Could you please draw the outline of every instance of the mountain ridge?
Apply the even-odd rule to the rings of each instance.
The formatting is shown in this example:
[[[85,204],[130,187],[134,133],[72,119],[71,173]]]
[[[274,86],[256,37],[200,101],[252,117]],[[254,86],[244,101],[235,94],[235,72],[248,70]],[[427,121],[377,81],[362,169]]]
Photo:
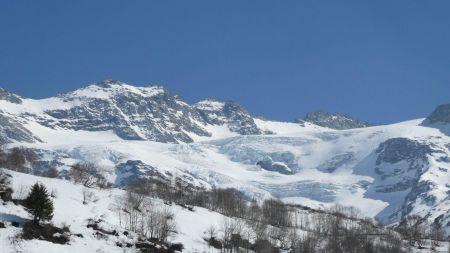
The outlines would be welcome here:
[[[119,138],[133,140],[151,140],[160,142],[187,143],[213,136],[216,130],[228,136],[238,135],[248,135],[271,134],[271,132],[258,128],[255,123],[255,118],[243,107],[235,101],[229,100],[224,102],[213,99],[205,99],[193,104],[188,104],[177,95],[173,94],[161,85],[134,86],[117,80],[104,80],[52,97],[41,99],[35,99],[23,98],[4,89],[0,89],[0,99],[24,107],[18,109],[27,117],[34,117],[38,123],[48,127],[60,127],[66,129],[94,131],[114,131]],[[16,113],[12,110],[7,113],[2,113],[3,118],[7,118]],[[330,124],[323,124],[309,120],[305,120],[319,126],[330,127]],[[20,121],[21,114],[17,114],[9,121]],[[25,106],[23,101],[29,102]],[[30,135],[24,139],[31,139]],[[349,129],[347,126],[340,129]],[[32,112],[26,110],[33,108]],[[34,108],[39,108],[37,113]]]

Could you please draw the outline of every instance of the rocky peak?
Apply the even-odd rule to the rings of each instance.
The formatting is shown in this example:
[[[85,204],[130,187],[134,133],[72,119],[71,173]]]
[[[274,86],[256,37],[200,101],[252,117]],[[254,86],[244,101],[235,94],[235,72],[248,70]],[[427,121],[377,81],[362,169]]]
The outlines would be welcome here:
[[[160,86],[153,86],[139,87],[130,85],[123,82],[111,80],[105,80],[100,82],[92,84],[86,87],[78,89],[60,96],[67,100],[82,99],[87,99],[91,98],[98,99],[112,99],[119,96],[129,96],[142,98],[146,98],[164,94],[169,92]]]
[[[207,99],[197,103],[193,106],[206,123],[213,125],[222,125],[227,124],[230,131],[238,133],[244,135],[261,134],[261,130],[257,127],[253,119],[249,113],[239,104],[233,101],[221,102],[211,99]]]
[[[123,86],[127,84],[123,82],[117,80],[107,79],[108,80],[103,80],[99,82],[92,84],[93,85],[104,88],[112,88],[114,86]]]
[[[3,88],[0,88],[0,100],[5,100],[9,102],[18,104],[22,103],[22,99],[17,95],[13,93],[12,93],[7,90]]]
[[[193,105],[197,110],[214,112],[218,112],[222,111],[226,103],[218,101],[214,99],[209,98],[201,101],[200,101]]]
[[[443,105],[439,105],[426,119],[426,122],[431,124],[438,123],[450,123],[450,104],[441,104]]]
[[[192,142],[191,134],[202,136],[210,136],[210,133],[197,123],[201,118],[195,110],[176,96],[159,86],[138,87],[117,81],[106,80],[59,96],[65,102],[74,102],[66,108],[46,111],[48,115],[55,119],[54,121],[46,121],[41,123],[51,127],[56,126],[69,129],[92,131],[102,131],[113,130],[119,137],[129,140],[149,140],[168,143]]]
[[[233,132],[244,135],[257,134],[261,133],[250,114],[236,102],[221,102],[210,99],[198,103],[194,105],[189,105],[180,98],[160,86],[137,87],[123,82],[111,80],[105,80],[55,97],[43,100],[34,100],[41,111],[27,113],[26,117],[31,117],[40,124],[53,129],[59,128],[73,130],[96,131],[112,131],[119,137],[126,140],[148,140],[167,143],[186,143],[193,142],[196,137],[205,137],[213,135],[208,131],[208,125],[223,125],[227,127]],[[0,98],[17,103],[21,102],[20,97],[1,89]],[[26,115],[18,115],[19,120]]]
[[[132,140],[149,140],[168,143],[193,142],[193,136],[211,136],[205,125],[227,125],[231,131],[241,134],[261,134],[252,118],[244,108],[235,102],[221,102],[209,99],[192,106],[188,104],[176,95],[172,94],[162,87],[158,86],[137,87],[119,81],[107,80],[58,96],[61,100],[68,103],[62,107],[45,111],[54,121],[47,118],[39,123],[52,127],[58,127],[75,130],[98,131],[106,131],[111,130],[123,139]]]
[[[349,129],[366,127],[373,126],[372,124],[352,118],[351,116],[344,114],[336,113],[332,113],[321,111],[317,111],[313,112],[307,113],[305,117],[302,119],[295,120],[299,123],[304,122],[309,122],[319,126],[326,127],[338,130],[342,130]]]

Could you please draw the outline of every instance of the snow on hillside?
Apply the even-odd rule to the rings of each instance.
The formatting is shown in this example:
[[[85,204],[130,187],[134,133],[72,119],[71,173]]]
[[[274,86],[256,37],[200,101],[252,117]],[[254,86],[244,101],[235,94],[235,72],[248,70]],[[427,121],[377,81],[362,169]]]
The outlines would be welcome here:
[[[51,222],[58,227],[68,226],[71,234],[69,244],[57,244],[38,239],[26,240],[19,238],[23,228],[11,226],[12,221],[21,224],[30,220],[29,214],[19,205],[8,202],[0,206],[0,221],[5,224],[7,228],[0,228],[0,244],[2,253],[11,253],[22,252],[26,253],[57,252],[94,252],[98,253],[105,252],[141,252],[133,246],[129,247],[121,247],[121,245],[136,243],[140,239],[138,235],[123,228],[118,210],[118,200],[124,196],[125,191],[118,189],[102,189],[86,188],[80,185],[76,185],[69,181],[58,179],[45,178],[11,171],[7,171],[12,177],[12,184],[15,198],[21,198],[34,183],[39,182],[43,183],[53,195],[52,200],[54,204],[54,216]],[[201,252],[216,253],[220,251],[208,246],[204,239],[211,225],[218,229],[218,237],[222,231],[224,221],[230,218],[200,207],[194,207],[193,211],[174,204],[169,205],[158,199],[153,199],[154,208],[166,207],[172,210],[175,215],[176,233],[169,238],[170,242],[183,244],[184,248],[183,252]],[[102,220],[101,228],[111,231],[118,231],[117,235],[100,235],[92,228],[88,228],[89,220]],[[307,211],[296,211],[295,219],[299,219],[308,224],[312,214]],[[409,252],[421,253],[429,251],[431,241],[424,241],[425,248],[421,250],[414,247]],[[434,252],[447,252],[448,243],[441,242]],[[93,194],[87,204],[83,202],[83,193],[87,190]],[[298,234],[307,234],[305,230],[297,229]]]
[[[57,196],[53,199],[55,211],[53,221],[56,226],[68,225],[72,234],[80,234],[84,237],[71,236],[70,244],[64,245],[55,244],[41,240],[18,240],[14,239],[21,230],[8,224],[7,228],[0,229],[0,244],[2,253],[24,252],[28,253],[39,252],[72,252],[76,253],[83,252],[137,252],[136,248],[122,248],[116,246],[116,242],[133,242],[137,240],[137,235],[133,234],[126,236],[122,234],[117,237],[111,236],[106,239],[98,238],[92,229],[86,227],[89,219],[104,219],[110,227],[119,231],[124,231],[121,227],[115,200],[122,196],[125,192],[119,189],[110,189],[106,190],[88,189],[95,194],[95,201],[83,205],[83,187],[64,180],[39,177],[31,175],[8,171],[13,177],[13,184],[16,194],[25,187],[29,188],[34,183],[41,182]],[[224,219],[223,215],[197,207],[193,212],[175,205],[167,206],[172,209],[176,216],[176,226],[178,232],[170,241],[183,243],[185,248],[184,252],[206,252],[208,247],[203,239],[204,233],[210,225],[220,226]],[[22,222],[30,219],[22,206],[16,206],[10,202],[5,205],[0,206],[0,220],[9,222],[16,221]],[[161,206],[165,205],[161,200],[155,200],[155,205]]]

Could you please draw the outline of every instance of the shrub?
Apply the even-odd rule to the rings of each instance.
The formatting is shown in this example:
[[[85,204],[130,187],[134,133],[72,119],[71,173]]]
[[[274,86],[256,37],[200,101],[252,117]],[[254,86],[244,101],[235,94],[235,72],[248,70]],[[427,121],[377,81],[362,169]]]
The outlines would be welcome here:
[[[44,175],[47,177],[52,178],[57,178],[59,175],[59,173],[57,169],[53,166],[51,167],[46,171]]]
[[[171,244],[169,250],[169,252],[176,252],[174,251],[182,252],[182,251],[184,248],[183,244],[179,243],[174,243],[176,244]]]
[[[61,244],[65,244],[69,242],[70,232],[67,227],[61,228],[56,227],[50,224],[38,224],[34,222],[26,222],[23,227],[22,238],[29,240],[34,239],[39,239],[49,241],[55,243]]]

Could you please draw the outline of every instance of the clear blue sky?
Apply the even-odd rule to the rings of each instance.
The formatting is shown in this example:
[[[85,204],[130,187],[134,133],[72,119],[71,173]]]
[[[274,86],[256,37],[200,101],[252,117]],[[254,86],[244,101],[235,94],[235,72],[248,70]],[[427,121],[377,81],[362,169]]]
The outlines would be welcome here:
[[[385,123],[426,116],[439,103],[450,102],[450,1],[397,0],[381,1],[323,1],[319,0],[303,1],[169,1],[90,1],[14,1],[0,0],[0,85],[25,97],[40,98],[64,92],[104,79],[115,79],[135,84],[162,84],[189,102],[195,102],[207,96],[221,100],[233,99],[240,102],[253,114],[275,119],[289,120],[303,116],[306,112],[317,109],[349,113],[359,118],[377,123]]]

